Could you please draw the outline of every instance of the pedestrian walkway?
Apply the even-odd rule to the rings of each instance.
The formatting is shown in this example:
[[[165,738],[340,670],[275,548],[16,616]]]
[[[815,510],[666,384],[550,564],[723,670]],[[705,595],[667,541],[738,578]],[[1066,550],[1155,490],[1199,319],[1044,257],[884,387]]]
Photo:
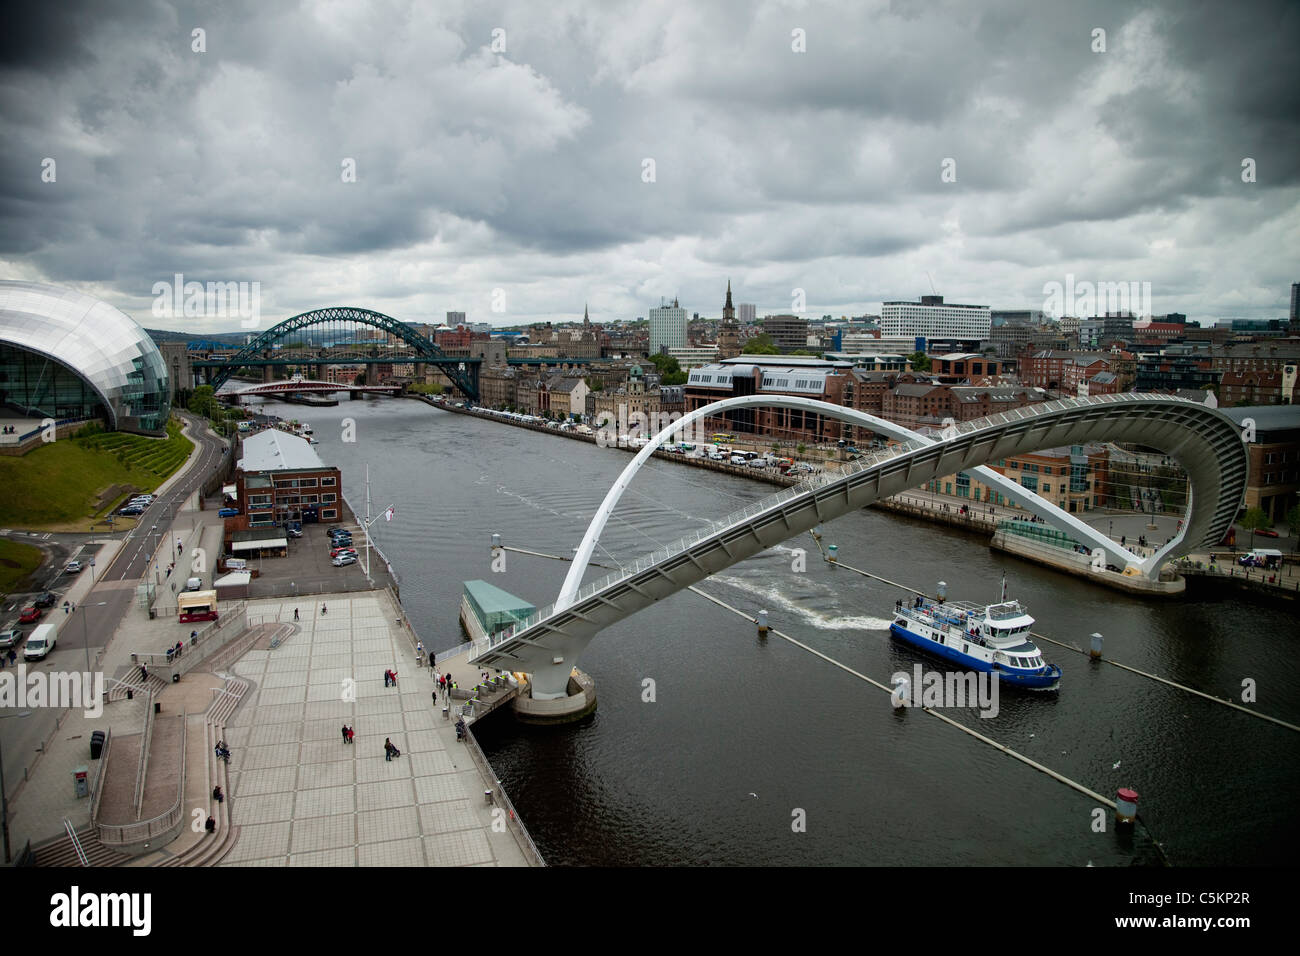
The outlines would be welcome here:
[[[229,803],[232,822],[240,827],[239,838],[221,865],[396,866],[527,865],[523,852],[502,820],[494,830],[493,808],[484,797],[485,782],[466,747],[455,739],[454,723],[433,706],[431,669],[415,666],[413,648],[387,592],[249,602],[249,620],[293,621],[295,607],[299,610],[298,631],[274,649],[252,650],[231,670],[253,685],[225,731],[232,752]],[[354,744],[345,744],[340,731],[345,724],[355,729]],[[385,687],[384,670],[397,670],[398,686]],[[385,760],[384,741],[391,740],[401,755]]]

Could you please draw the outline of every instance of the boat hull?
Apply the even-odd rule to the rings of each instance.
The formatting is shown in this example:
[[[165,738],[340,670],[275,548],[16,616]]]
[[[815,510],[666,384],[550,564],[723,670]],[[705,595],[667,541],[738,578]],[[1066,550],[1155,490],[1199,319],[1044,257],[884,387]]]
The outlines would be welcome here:
[[[1027,671],[1008,668],[968,656],[955,649],[925,638],[900,626],[896,623],[892,623],[889,630],[894,637],[925,653],[954,663],[967,670],[996,673],[1003,685],[1033,690],[1056,690],[1062,674],[1056,665],[1048,665],[1040,671]]]

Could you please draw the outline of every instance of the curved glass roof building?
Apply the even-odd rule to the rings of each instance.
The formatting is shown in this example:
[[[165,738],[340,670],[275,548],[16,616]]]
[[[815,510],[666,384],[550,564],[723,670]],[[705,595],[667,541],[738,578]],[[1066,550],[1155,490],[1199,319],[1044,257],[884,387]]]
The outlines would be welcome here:
[[[103,417],[107,428],[151,435],[164,435],[171,405],[168,375],[162,355],[145,330],[121,311],[91,296],[62,287],[23,281],[0,281],[0,407],[4,414],[60,421]]]

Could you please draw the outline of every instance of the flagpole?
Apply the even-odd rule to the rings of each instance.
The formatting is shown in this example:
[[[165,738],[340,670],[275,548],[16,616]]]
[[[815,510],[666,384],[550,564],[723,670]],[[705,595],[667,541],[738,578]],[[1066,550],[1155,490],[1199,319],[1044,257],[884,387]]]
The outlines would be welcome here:
[[[369,466],[367,461],[366,468],[366,520],[365,524],[366,536],[366,549],[365,553],[366,557],[365,571],[368,583],[374,584],[370,576],[370,563],[369,559],[370,549],[370,529],[371,525],[370,512],[371,503],[369,471]]]

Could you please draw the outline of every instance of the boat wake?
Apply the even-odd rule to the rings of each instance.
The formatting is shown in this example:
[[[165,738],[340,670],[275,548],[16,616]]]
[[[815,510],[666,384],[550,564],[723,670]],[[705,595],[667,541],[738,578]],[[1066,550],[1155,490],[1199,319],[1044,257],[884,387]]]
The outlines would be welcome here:
[[[726,574],[716,574],[707,580],[720,583],[760,598],[771,614],[776,609],[793,613],[800,621],[822,630],[840,631],[844,630],[861,631],[865,630],[886,631],[890,625],[890,620],[864,615],[850,615],[830,616],[789,598],[778,587],[754,581],[744,577]],[[833,599],[833,592],[826,590],[826,598]]]

